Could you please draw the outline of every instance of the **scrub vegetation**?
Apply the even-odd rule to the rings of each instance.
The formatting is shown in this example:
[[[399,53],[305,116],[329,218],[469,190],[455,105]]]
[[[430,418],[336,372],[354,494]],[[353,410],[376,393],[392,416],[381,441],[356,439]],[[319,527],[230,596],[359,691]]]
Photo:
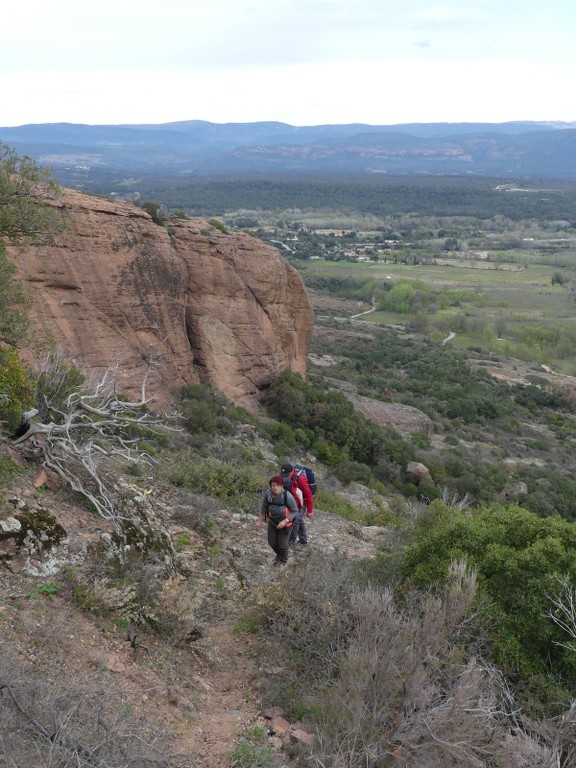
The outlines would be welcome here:
[[[171,648],[190,648],[227,601],[234,601],[236,633],[244,626],[257,641],[260,665],[276,668],[281,650],[284,668],[259,683],[262,707],[280,706],[317,736],[311,750],[285,749],[281,760],[263,728],[251,725],[230,755],[230,766],[274,766],[287,761],[299,766],[342,768],[457,765],[467,768],[573,766],[576,762],[576,558],[576,481],[572,478],[576,451],[575,326],[576,223],[570,186],[527,190],[497,189],[489,182],[392,180],[380,200],[381,186],[334,182],[332,208],[311,203],[307,184],[269,187],[268,209],[236,209],[232,192],[221,207],[204,203],[213,226],[241,227],[277,243],[301,273],[314,303],[316,319],[307,379],[284,371],[263,394],[258,414],[247,413],[207,385],[186,386],[179,393],[177,428],[149,429],[119,424],[99,434],[98,449],[105,456],[108,440],[128,439],[137,443],[146,468],[125,453],[118,457],[136,486],[151,526],[147,550],[133,541],[134,557],[97,560],[91,570],[71,569],[34,593],[34,611],[63,600],[124,630],[128,624],[155,639],[168,637]],[[2,721],[0,748],[17,766],[41,758],[46,765],[180,766],[165,731],[151,730],[144,711],[133,713],[104,686],[64,688],[55,675],[36,675],[7,644],[0,654]],[[377,529],[377,557],[366,559],[319,551],[293,564],[290,573],[256,587],[244,585],[237,541],[226,541],[215,512],[256,513],[268,478],[282,462],[299,458],[314,465],[319,481],[317,509],[342,517],[359,538]],[[11,442],[21,414],[35,404],[41,421],[51,378],[20,360],[17,343],[25,332],[25,306],[0,295],[0,320],[6,330],[0,353],[0,415],[3,445]],[[13,221],[34,221],[31,234],[49,233],[54,222],[37,217],[33,187],[22,193],[32,209],[13,210],[10,196],[0,199],[1,246],[21,235]],[[170,493],[187,492],[187,504],[175,505],[174,518],[182,527],[174,543],[152,526],[154,491],[157,483],[165,510]],[[213,588],[208,599],[195,582],[166,567],[193,546],[202,551]],[[421,417],[420,425],[402,430],[366,417],[358,405],[364,401]],[[21,471],[5,450],[0,463],[0,499],[10,516],[29,514],[7,505],[11,488]],[[63,369],[67,395],[89,396],[83,376]],[[0,190],[10,182],[16,159],[8,150],[0,167]],[[239,598],[219,574],[224,562],[238,575]],[[0,267],[11,278],[11,266],[0,249]],[[423,465],[428,475],[416,477],[409,466]],[[177,206],[186,216],[196,213],[180,199]],[[314,194],[325,202],[328,188],[319,186]]]

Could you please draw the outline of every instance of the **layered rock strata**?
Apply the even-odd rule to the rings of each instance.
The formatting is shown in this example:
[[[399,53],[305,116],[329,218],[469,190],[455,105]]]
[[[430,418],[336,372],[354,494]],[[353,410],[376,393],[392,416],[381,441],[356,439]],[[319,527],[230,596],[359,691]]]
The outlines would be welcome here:
[[[254,410],[260,392],[285,368],[304,375],[313,322],[312,310],[301,278],[275,248],[241,232],[226,233],[201,219],[174,219],[165,227],[156,225],[146,212],[128,203],[109,201],[66,189],[57,203],[67,228],[51,245],[9,250],[19,269],[19,277],[29,288],[31,313],[37,324],[48,329],[58,348],[87,372],[101,377],[110,367],[120,391],[137,397],[147,376],[147,394],[153,397],[157,408],[170,406],[178,388],[187,383],[209,382],[235,402]]]

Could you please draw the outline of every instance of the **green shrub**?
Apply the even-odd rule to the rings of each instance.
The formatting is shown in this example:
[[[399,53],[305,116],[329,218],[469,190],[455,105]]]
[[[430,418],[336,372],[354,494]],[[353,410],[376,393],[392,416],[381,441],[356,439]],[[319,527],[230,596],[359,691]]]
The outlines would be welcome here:
[[[378,509],[365,509],[359,508],[349,499],[327,490],[320,489],[315,497],[315,505],[319,508],[343,518],[357,523],[364,526],[377,525],[383,525],[390,521],[390,513],[382,506]]]
[[[212,386],[203,384],[188,384],[181,388],[177,394],[183,420],[186,428],[192,435],[221,434],[230,434],[234,432],[234,425],[240,423],[254,423],[254,418],[243,408],[230,403],[226,397]]]
[[[17,351],[13,349],[5,349],[0,347],[0,424],[3,424],[8,432],[14,432],[20,422],[23,412],[30,408],[33,403],[34,391],[34,385],[30,370],[20,358]]]
[[[267,471],[263,468],[259,469],[248,462],[233,464],[214,458],[201,459],[196,452],[189,451],[162,457],[158,469],[158,476],[178,487],[182,487],[218,499],[235,510],[258,512],[260,507],[261,495],[267,486]]]
[[[193,400],[182,403],[181,410],[182,416],[187,430],[193,434],[212,434],[216,431],[217,421],[216,406],[212,405],[206,401]]]
[[[154,223],[160,226],[164,226],[166,222],[166,217],[164,209],[162,205],[151,201],[143,201],[140,206],[144,211],[150,215]]]
[[[231,753],[231,764],[232,768],[273,768],[278,765],[275,753],[269,742],[267,730],[264,726],[255,726],[243,736],[238,745]]]
[[[9,456],[0,453],[0,490],[9,487],[15,477],[22,471]]]
[[[282,443],[292,449],[296,446],[296,438],[293,430],[288,424],[280,422],[276,422],[269,425],[268,432],[270,441],[274,443]]]
[[[65,403],[68,397],[73,393],[82,391],[85,384],[85,376],[78,368],[64,360],[62,356],[56,352],[50,352],[41,370],[36,377],[35,403],[39,413],[39,420],[45,423],[52,421],[56,423],[61,423]]]
[[[297,442],[303,450],[308,450],[312,445],[314,441],[314,436],[313,432],[309,429],[299,428],[294,429],[294,436]]]
[[[349,461],[339,464],[334,470],[339,480],[346,485],[352,482],[356,482],[368,485],[372,478],[372,474],[370,468],[364,464],[358,462]]]
[[[474,511],[452,509],[442,514],[440,502],[434,502],[437,513],[433,526],[427,526],[416,542],[407,548],[401,569],[405,582],[419,587],[445,581],[452,560],[465,559],[478,570],[478,581],[481,593],[488,602],[487,618],[492,626],[491,642],[495,660],[505,671],[523,676],[535,674],[549,674],[557,678],[562,677],[572,685],[576,684],[576,655],[563,646],[568,638],[546,615],[551,603],[548,597],[558,591],[557,575],[568,575],[573,581],[576,577],[576,526],[559,518],[542,518],[516,505],[491,504]]]
[[[223,223],[217,219],[212,218],[208,222],[211,226],[223,233],[228,235],[228,231],[227,229]]]

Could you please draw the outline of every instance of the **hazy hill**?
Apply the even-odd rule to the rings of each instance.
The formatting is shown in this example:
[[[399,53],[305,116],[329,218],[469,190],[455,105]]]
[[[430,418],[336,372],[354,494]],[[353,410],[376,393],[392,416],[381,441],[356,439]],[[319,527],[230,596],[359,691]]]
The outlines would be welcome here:
[[[431,123],[390,125],[342,124],[298,127],[278,122],[235,123],[219,124],[197,120],[153,125],[112,125],[96,126],[64,123],[38,124],[0,128],[0,140],[56,170],[78,166],[95,170],[124,170],[133,172],[195,174],[238,172],[299,171],[330,173],[354,172],[402,174],[466,174],[529,178],[576,178],[576,123],[540,122],[474,123]]]

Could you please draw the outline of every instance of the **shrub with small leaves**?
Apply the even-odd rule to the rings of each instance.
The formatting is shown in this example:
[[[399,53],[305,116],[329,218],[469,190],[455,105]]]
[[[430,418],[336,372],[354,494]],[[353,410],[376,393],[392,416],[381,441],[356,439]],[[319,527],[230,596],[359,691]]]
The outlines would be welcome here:
[[[24,411],[32,406],[34,394],[34,385],[30,370],[20,358],[17,350],[0,348],[0,425],[3,423],[8,432],[13,432],[17,427]]]
[[[200,459],[195,452],[190,451],[176,456],[170,456],[162,459],[158,468],[160,477],[176,486],[183,487],[218,499],[224,503],[230,504],[238,511],[258,511],[260,503],[260,496],[267,484],[267,473],[265,469],[259,470],[247,461],[237,464],[231,464],[215,458]]]
[[[279,765],[275,754],[268,740],[267,729],[263,726],[256,726],[247,732],[238,745],[231,753],[232,768],[274,768],[274,766]]]

